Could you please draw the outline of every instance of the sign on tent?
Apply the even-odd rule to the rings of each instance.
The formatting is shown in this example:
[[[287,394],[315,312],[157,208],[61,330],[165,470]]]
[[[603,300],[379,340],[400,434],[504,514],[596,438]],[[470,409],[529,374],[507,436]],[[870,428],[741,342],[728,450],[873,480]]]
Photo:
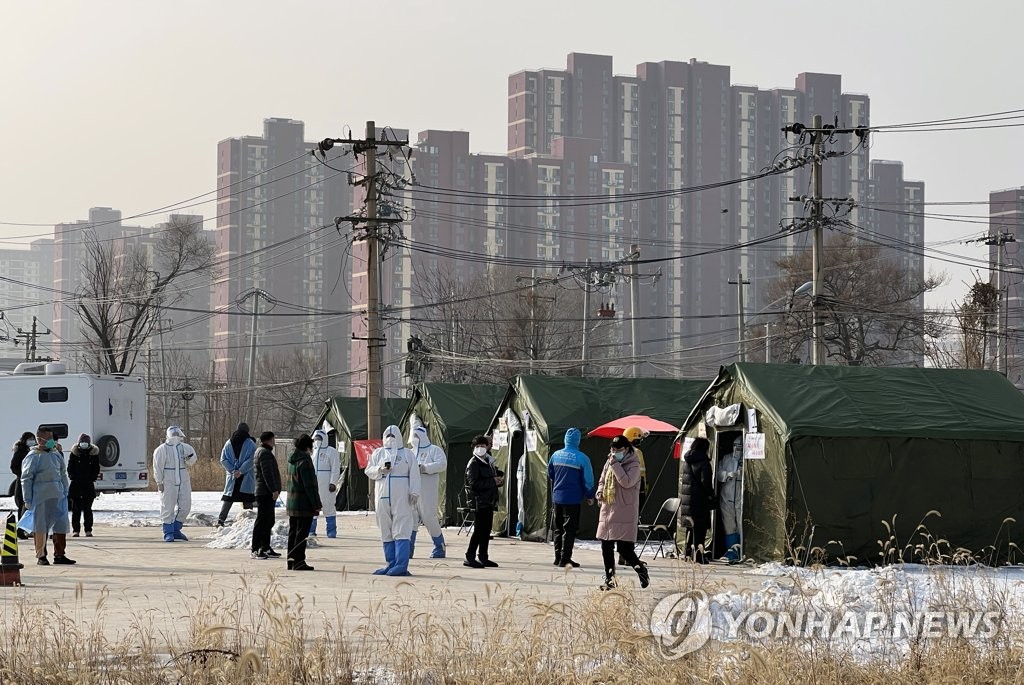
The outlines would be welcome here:
[[[745,435],[744,446],[744,459],[765,459],[765,433],[749,433]]]

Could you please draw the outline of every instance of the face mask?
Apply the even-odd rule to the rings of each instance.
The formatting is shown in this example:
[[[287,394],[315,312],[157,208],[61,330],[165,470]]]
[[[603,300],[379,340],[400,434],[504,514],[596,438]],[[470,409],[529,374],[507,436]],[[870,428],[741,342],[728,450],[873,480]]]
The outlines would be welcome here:
[[[32,447],[36,446],[37,444],[36,440],[32,439],[30,439],[25,442],[26,446],[31,448]]]
[[[55,440],[51,438],[46,441],[45,446],[46,450],[51,450],[55,448],[56,444]]]
[[[487,452],[486,447],[480,446],[474,448],[473,452],[474,456],[478,457],[482,457],[486,456]]]
[[[318,439],[317,439],[313,441],[314,447],[319,448],[320,448],[322,444],[322,440]]]
[[[82,450],[87,450],[91,446],[90,443],[86,442],[83,442],[79,443],[79,448]]]
[[[171,445],[177,445],[181,443],[182,439],[180,436],[172,436],[168,438],[167,443]]]
[[[624,451],[613,451],[613,455],[615,459],[615,460],[620,462],[624,459],[625,453]]]
[[[395,449],[399,447],[398,438],[389,435],[384,437],[383,442],[383,446],[388,449]]]

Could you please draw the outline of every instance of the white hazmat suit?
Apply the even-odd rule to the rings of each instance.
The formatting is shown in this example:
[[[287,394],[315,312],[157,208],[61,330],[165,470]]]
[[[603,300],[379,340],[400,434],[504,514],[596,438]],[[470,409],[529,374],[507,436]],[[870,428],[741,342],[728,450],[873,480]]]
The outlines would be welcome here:
[[[391,425],[383,433],[383,447],[374,450],[364,471],[368,478],[375,483],[375,507],[387,566],[374,572],[377,575],[409,575],[408,564],[411,554],[411,535],[418,518],[416,507],[421,489],[420,474],[414,453],[402,446],[402,435],[397,426]]]
[[[742,476],[743,440],[742,436],[734,441],[732,451],[719,459],[716,479],[718,483],[719,509],[725,535],[725,543],[728,549],[725,557],[731,561],[739,560],[739,554],[742,499]]]
[[[419,521],[426,527],[434,545],[430,558],[446,558],[446,547],[442,532],[442,527],[438,517],[438,508],[440,474],[445,472],[447,467],[447,457],[443,449],[431,443],[426,428],[419,425],[413,432],[412,440],[421,481],[421,488],[418,506]],[[418,521],[412,532],[411,540],[414,551],[417,530],[419,526]]]
[[[154,479],[160,492],[161,512],[164,540],[168,542],[189,539],[180,531],[191,508],[191,483],[188,468],[196,463],[197,455],[193,447],[183,442],[186,436],[180,427],[172,426],[166,430],[166,440],[153,451],[153,471]]]
[[[337,533],[335,500],[337,489],[341,487],[342,476],[340,455],[337,449],[328,445],[327,434],[322,430],[317,430],[313,432],[314,448],[312,459],[315,468],[318,485],[318,490],[322,506],[321,513],[325,517],[327,538],[335,538]],[[317,518],[313,517],[309,535],[316,535]]]

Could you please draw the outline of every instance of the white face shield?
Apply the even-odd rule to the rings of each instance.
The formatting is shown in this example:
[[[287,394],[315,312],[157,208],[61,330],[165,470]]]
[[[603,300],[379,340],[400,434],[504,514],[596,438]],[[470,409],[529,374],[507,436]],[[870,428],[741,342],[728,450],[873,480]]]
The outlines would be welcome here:
[[[744,447],[744,442],[743,438],[739,438],[734,441],[733,448],[733,453],[742,459]]]
[[[385,431],[383,435],[383,446],[387,449],[396,449],[400,447],[402,440],[400,432],[396,426],[389,426]]]
[[[172,445],[177,445],[182,443],[185,439],[185,435],[182,429],[176,426],[170,426],[166,432],[166,443]]]

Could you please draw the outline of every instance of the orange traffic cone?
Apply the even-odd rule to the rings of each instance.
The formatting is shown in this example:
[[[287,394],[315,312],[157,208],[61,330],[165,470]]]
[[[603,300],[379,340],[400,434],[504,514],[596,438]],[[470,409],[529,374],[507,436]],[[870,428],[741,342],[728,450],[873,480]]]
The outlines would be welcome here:
[[[12,513],[7,518],[0,557],[0,586],[21,586],[20,570],[24,567],[19,561],[18,553],[17,520],[16,516]]]

